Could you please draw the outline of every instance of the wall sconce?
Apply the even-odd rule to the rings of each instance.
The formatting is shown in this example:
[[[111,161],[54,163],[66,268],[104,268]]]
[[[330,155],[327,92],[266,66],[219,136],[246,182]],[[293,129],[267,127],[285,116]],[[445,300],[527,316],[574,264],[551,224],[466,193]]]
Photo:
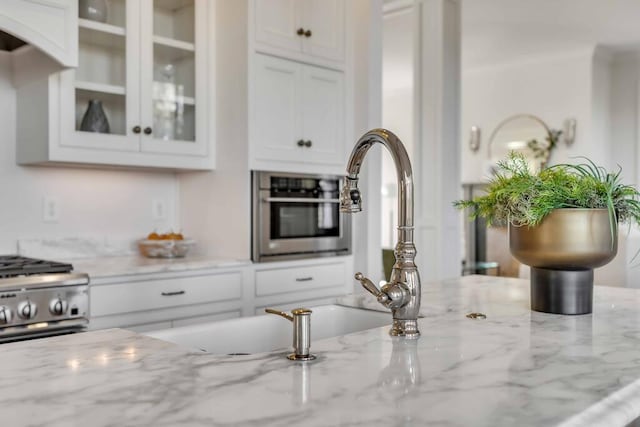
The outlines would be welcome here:
[[[471,126],[470,130],[469,145],[470,148],[472,152],[476,152],[478,151],[480,147],[481,137],[481,129],[477,126]]]
[[[577,123],[575,118],[569,118],[564,120],[562,134],[563,140],[567,146],[571,146],[575,140]]]

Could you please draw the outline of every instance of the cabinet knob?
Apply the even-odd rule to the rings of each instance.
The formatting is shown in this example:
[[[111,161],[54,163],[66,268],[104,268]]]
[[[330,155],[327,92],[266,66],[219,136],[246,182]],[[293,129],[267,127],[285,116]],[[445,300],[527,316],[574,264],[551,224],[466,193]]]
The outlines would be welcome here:
[[[298,28],[296,32],[297,35],[301,36],[305,34],[305,30],[302,28]]]
[[[305,142],[305,141],[301,139],[297,141],[297,145],[300,147],[304,147],[306,143]]]
[[[308,140],[304,142],[304,146],[307,147],[311,147],[312,145],[312,141],[310,140]]]
[[[304,36],[308,38],[312,36],[312,34],[311,30],[307,30],[304,32]]]
[[[146,127],[144,130],[144,134],[149,135],[152,133],[152,128],[150,127]]]
[[[141,131],[141,127],[139,126],[134,126],[132,129],[132,130],[135,134],[139,134]]]

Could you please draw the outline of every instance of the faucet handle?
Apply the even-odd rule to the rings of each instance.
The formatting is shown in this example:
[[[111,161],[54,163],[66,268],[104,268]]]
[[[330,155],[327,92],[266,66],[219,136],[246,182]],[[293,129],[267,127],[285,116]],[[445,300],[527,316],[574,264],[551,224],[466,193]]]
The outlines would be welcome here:
[[[370,293],[375,296],[380,303],[385,304],[389,299],[388,295],[377,288],[375,284],[371,280],[367,278],[360,272],[355,274],[355,279],[361,282],[362,286]]]

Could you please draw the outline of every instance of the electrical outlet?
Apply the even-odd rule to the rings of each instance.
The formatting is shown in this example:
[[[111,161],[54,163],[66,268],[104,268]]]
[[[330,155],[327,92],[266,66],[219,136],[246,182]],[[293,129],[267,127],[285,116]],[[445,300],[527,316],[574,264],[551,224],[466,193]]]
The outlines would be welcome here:
[[[47,223],[58,223],[60,216],[60,205],[58,199],[50,196],[45,196],[43,199],[43,221]]]
[[[152,220],[166,220],[167,216],[167,211],[166,213],[167,207],[165,201],[160,199],[153,199],[152,202]]]

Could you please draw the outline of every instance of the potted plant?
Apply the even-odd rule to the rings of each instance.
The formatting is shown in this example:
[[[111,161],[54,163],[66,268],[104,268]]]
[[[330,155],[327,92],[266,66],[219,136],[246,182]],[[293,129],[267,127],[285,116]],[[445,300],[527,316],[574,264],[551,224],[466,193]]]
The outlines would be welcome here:
[[[585,158],[585,163],[576,165],[566,164],[556,165],[532,174],[523,155],[512,153],[508,159],[498,163],[498,170],[489,183],[485,195],[469,200],[462,200],[454,203],[457,208],[470,208],[472,217],[484,217],[488,224],[507,224],[509,228],[509,242],[512,255],[519,261],[531,267],[531,308],[536,311],[564,314],[583,314],[592,312],[593,269],[606,264],[617,254],[618,223],[631,223],[640,224],[640,193],[632,186],[620,183],[620,171],[609,172]]]

